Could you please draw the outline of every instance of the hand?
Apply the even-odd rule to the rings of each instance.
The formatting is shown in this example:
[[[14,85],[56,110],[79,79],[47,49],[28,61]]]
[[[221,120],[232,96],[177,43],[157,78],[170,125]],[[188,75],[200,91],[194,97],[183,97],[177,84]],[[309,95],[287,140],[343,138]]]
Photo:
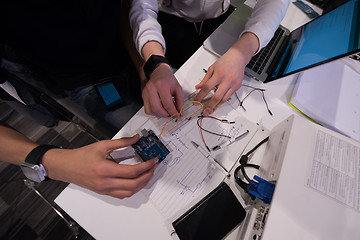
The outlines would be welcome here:
[[[194,100],[197,101],[202,101],[205,96],[213,89],[217,87],[215,93],[210,100],[204,107],[203,115],[207,115],[213,113],[218,106],[225,102],[241,87],[242,81],[244,74],[245,67],[247,63],[242,55],[236,51],[232,49],[230,49],[213,64],[209,67],[205,76],[200,83],[196,85],[196,89],[201,89],[197,95]]]
[[[229,99],[241,86],[244,75],[245,67],[259,47],[259,40],[256,35],[250,32],[245,32],[234,44],[230,49],[213,64],[209,68],[205,76],[199,84],[195,86],[197,89],[201,89],[194,100],[197,101],[202,101],[205,96],[213,89],[217,87],[215,93],[207,104],[205,105],[203,114],[206,115],[213,113],[217,107]]]
[[[129,138],[124,138],[116,140],[105,140],[76,149],[52,149],[45,153],[42,162],[50,178],[75,184],[91,190],[98,193],[112,196],[120,199],[132,196],[134,194],[147,185],[153,174],[157,166],[158,159],[156,158],[134,165],[117,164],[111,160],[106,159],[113,150],[134,144],[139,138],[139,134]]]
[[[183,105],[183,94],[182,89],[180,85],[174,75],[169,65],[165,63],[161,63],[152,73],[150,76],[150,80],[146,82],[145,86],[143,86],[142,92],[142,96],[144,103],[145,113],[162,117],[167,117],[179,113]]]

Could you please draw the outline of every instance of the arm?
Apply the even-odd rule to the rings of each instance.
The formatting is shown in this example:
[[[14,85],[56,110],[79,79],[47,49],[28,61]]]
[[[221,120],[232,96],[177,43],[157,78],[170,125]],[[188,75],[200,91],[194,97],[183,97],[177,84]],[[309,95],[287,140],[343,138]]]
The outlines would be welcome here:
[[[131,0],[130,3],[129,19],[131,28],[133,32],[133,38],[137,50],[145,60],[142,51],[143,46],[148,42],[153,41],[157,42],[161,45],[162,49],[161,53],[163,54],[166,51],[165,46],[165,41],[162,35],[161,30],[161,25],[157,22],[158,4],[157,0]]]
[[[259,47],[258,51],[265,47],[271,39],[281,22],[285,15],[289,5],[290,0],[260,0],[255,6],[253,10],[252,14],[250,18],[246,23],[245,28],[243,32],[240,36],[245,32],[252,32],[258,37],[259,41]]]
[[[76,184],[101,194],[104,194],[119,198],[129,197],[138,191],[146,185],[152,176],[156,168],[158,159],[154,159],[135,165],[124,165],[115,163],[105,158],[115,149],[131,145],[139,139],[139,135],[129,138],[124,138],[116,140],[105,140],[76,149],[52,149],[46,152],[42,158],[42,163],[49,177],[53,179]],[[0,123],[0,160],[14,164],[19,165],[24,161],[29,152],[38,145],[30,140],[20,133],[4,124]]]
[[[245,67],[248,63],[253,55],[255,54],[270,41],[274,33],[285,15],[290,0],[262,0],[257,3],[254,9],[251,17],[246,24],[245,29],[242,33],[239,38],[226,53],[217,60],[214,64],[210,66],[207,73],[201,82],[195,86],[197,89],[201,89],[195,100],[200,101],[206,96],[208,92],[217,86],[217,90],[214,95],[205,107],[204,112],[205,115],[210,114],[220,105],[224,102],[241,87],[242,81],[244,74]]]
[[[183,94],[182,89],[180,85],[174,75],[171,68],[168,64],[164,63],[160,63],[154,70],[151,74],[149,80],[145,79],[142,84],[142,95],[144,103],[145,113],[158,116],[164,117],[171,116],[177,113],[179,113],[183,105]],[[142,49],[142,51],[145,61],[147,61],[151,55],[159,55],[164,56],[163,50],[161,46],[157,41],[151,41],[146,43]]]
[[[145,113],[165,117],[179,112],[183,104],[183,95],[181,87],[174,75],[170,66],[164,63],[160,63],[155,69],[150,76],[149,80],[144,77],[141,78],[142,82],[142,95],[144,103]],[[148,0],[144,1],[140,0],[132,0],[131,2],[129,18],[130,20],[130,25],[133,31],[133,36],[136,47],[138,51],[141,55],[144,63],[149,59],[151,55],[157,55],[164,56],[165,50],[165,41],[161,33],[161,26],[157,21],[158,5],[157,0]],[[139,71],[143,72],[142,66]]]
[[[194,100],[196,101],[200,101],[213,89],[217,86],[217,90],[210,100],[205,106],[203,113],[205,115],[212,114],[218,106],[227,101],[241,86],[244,75],[245,67],[248,63],[253,55],[255,54],[259,47],[259,42],[257,37],[255,34],[247,32],[242,35],[237,42],[232,45],[230,49],[213,64],[209,67],[205,76],[199,84],[194,87],[200,90]]]

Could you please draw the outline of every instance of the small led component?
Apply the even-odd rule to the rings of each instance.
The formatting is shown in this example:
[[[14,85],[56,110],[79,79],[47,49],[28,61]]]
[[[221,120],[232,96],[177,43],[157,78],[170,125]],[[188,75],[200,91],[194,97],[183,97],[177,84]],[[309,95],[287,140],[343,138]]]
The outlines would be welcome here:
[[[254,229],[259,230],[260,228],[260,223],[256,222],[255,222],[253,226]]]

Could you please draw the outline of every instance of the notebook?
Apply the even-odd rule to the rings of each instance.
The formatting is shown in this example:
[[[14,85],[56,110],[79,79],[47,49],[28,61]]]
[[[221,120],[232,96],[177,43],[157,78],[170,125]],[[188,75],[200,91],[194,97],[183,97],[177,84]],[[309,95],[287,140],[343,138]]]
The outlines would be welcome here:
[[[289,102],[290,105],[312,120],[326,127],[341,133],[354,139],[360,142],[360,104],[355,104],[360,102],[360,61],[347,57],[345,58],[330,62],[301,73],[296,83]]]
[[[263,82],[267,82],[305,70],[339,58],[360,52],[360,25],[359,0],[350,0],[337,8],[307,23],[291,32],[283,26],[280,26],[267,46],[262,49],[258,54],[254,56],[246,67],[245,74]],[[236,40],[243,30],[246,22],[251,15],[252,9],[243,3],[233,13],[209,38],[204,41],[203,45],[205,49],[219,56],[223,55]]]
[[[277,126],[271,131],[270,140],[274,133],[282,136],[280,144],[274,147],[280,151],[276,158],[276,162],[282,162],[273,197],[260,240],[288,239],[295,240],[322,240],[359,239],[360,205],[359,171],[360,157],[360,143],[305,119],[293,115]],[[261,164],[269,162],[270,153],[266,152]],[[273,169],[270,165],[268,174]],[[251,239],[250,237],[240,239]],[[249,228],[253,229],[250,223]],[[271,145],[269,141],[269,151]],[[256,239],[260,239],[258,235]]]

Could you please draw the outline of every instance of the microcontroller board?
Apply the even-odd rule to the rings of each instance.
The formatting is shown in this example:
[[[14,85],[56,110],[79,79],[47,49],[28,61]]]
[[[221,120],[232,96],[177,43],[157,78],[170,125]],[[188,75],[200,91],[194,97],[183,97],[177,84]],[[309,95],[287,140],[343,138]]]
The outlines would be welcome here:
[[[152,130],[148,130],[144,129],[141,132],[142,135],[138,141],[134,144],[132,146],[134,149],[142,159],[144,161],[146,161],[152,158],[157,157],[158,157],[159,161],[160,162],[166,158],[166,157],[170,152],[166,147],[159,139]]]

